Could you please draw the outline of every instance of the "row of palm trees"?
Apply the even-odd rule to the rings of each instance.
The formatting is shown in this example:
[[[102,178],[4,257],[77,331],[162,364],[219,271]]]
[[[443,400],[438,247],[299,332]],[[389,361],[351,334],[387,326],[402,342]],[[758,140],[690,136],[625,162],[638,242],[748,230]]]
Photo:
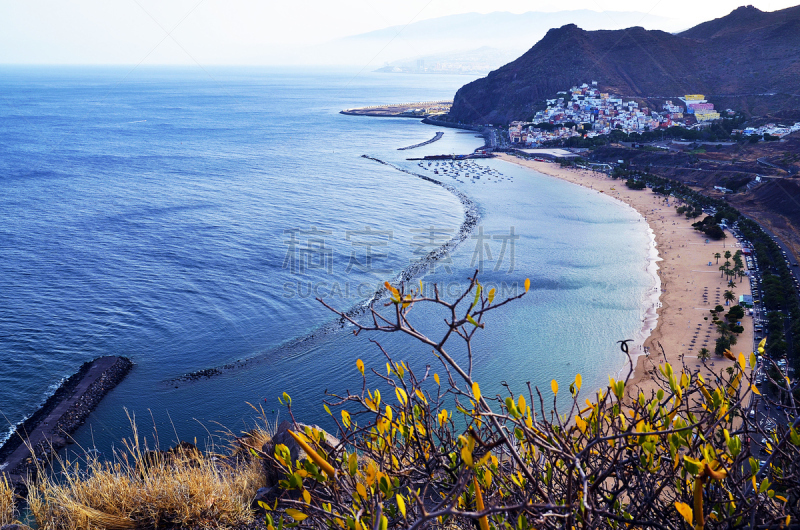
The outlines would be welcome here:
[[[721,277],[726,276],[728,281],[727,285],[728,289],[724,291],[723,296],[726,307],[736,300],[734,290],[736,286],[735,278],[738,277],[741,282],[746,275],[744,271],[744,265],[742,259],[742,253],[738,249],[734,254],[727,250],[723,253],[718,252],[713,255],[719,265],[719,260],[724,256],[726,261],[718,267],[721,272]],[[726,322],[727,319],[719,317],[724,313],[722,306],[718,306],[711,312],[714,324],[715,324],[720,335],[718,342],[722,340],[726,348],[737,343],[737,339],[736,335],[742,329],[732,323]],[[706,348],[701,348],[698,353],[698,358],[704,362],[710,357],[710,351]],[[720,350],[719,343],[716,349]],[[722,354],[718,350],[717,354]]]
[[[738,249],[734,255],[729,251],[725,250],[724,256],[726,260],[723,265],[718,266],[721,273],[721,277],[726,276],[729,281],[728,285],[732,288],[735,286],[734,278],[738,277],[741,283],[743,279],[746,275],[744,271],[744,265],[741,257],[742,253]],[[718,252],[714,254],[717,264],[719,264],[719,259],[724,255]],[[733,259],[733,266],[731,269],[731,259]]]

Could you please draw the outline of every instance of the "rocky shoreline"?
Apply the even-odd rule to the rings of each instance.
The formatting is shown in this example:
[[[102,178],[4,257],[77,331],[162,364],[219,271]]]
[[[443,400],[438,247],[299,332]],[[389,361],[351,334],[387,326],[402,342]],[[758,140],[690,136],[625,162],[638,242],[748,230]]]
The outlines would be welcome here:
[[[107,393],[119,384],[132,368],[133,363],[126,357],[107,356],[84,363],[75,374],[65,380],[60,386],[31,417],[20,424],[0,449],[0,472],[9,474],[13,482],[35,470],[37,461],[45,461],[54,453],[66,446],[69,442],[69,436],[81,426]],[[31,457],[31,445],[35,459]]]

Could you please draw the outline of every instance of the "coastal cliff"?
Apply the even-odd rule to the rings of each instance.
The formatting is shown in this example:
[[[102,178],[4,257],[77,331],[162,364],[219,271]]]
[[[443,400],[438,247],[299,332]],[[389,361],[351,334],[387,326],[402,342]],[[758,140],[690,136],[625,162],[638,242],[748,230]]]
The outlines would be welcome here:
[[[468,123],[505,123],[512,120],[526,120],[551,97],[573,85],[596,80],[602,90],[629,97],[654,98],[671,98],[685,94],[703,93],[722,98],[726,106],[740,108],[751,114],[778,110],[797,104],[795,95],[800,84],[800,6],[773,12],[764,12],[750,6],[739,8],[725,17],[704,23],[677,35],[637,27],[611,31],[585,31],[572,23],[549,31],[538,43],[518,59],[463,87],[456,93],[450,115],[453,120]]]

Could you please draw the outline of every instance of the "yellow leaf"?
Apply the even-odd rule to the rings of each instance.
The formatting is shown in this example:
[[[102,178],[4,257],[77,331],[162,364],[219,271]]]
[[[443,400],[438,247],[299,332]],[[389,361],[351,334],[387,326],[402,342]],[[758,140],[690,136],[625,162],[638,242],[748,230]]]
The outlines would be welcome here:
[[[528,291],[530,287],[530,279],[528,278],[527,277],[524,283],[525,292],[529,292]]]
[[[407,394],[403,388],[397,387],[395,389],[396,395],[398,399],[402,406],[405,406],[408,400]]]
[[[399,291],[394,287],[387,281],[386,281],[384,285],[385,285],[386,289],[390,291],[392,295],[392,299],[396,302],[400,302],[400,298]]]
[[[476,327],[483,327],[482,324],[480,324],[476,321],[474,319],[471,315],[467,315],[467,320]]]
[[[358,482],[357,481],[356,488],[356,489],[358,493],[362,498],[366,498],[367,496],[366,488],[365,487],[362,483]]]
[[[743,353],[741,351],[738,357],[738,361],[740,368],[744,371],[746,367],[746,361]]]
[[[472,467],[473,465],[473,460],[471,451],[469,451],[469,448],[465,445],[460,450],[462,458],[465,463],[468,467]]]
[[[751,385],[751,389],[755,394],[760,395],[761,395],[761,392],[755,387],[757,386]]]
[[[301,521],[305,520],[308,516],[297,510],[289,508],[288,507],[285,511],[288,515],[298,522]]]
[[[481,393],[478,382],[473,382],[472,387],[472,392],[477,402],[478,401],[479,401],[481,397]]]
[[[404,297],[403,306],[405,308],[409,307],[413,299],[411,295],[409,294],[408,294]]]
[[[473,475],[473,483],[475,491],[476,503],[476,508],[479,512],[484,510],[484,505],[482,493],[476,476]],[[480,530],[489,530],[488,520],[486,516],[481,516],[478,521]]]
[[[343,423],[346,428],[349,428],[351,424],[351,420],[349,412],[345,410],[342,410],[341,413]]]
[[[575,378],[575,386],[576,390],[580,390],[582,383],[582,378],[580,374],[577,374]]]
[[[437,373],[434,374],[434,379],[437,385],[440,385],[440,379]]]
[[[675,501],[675,506],[677,510],[683,517],[689,525],[693,525],[693,511],[691,507],[687,504]]]
[[[297,434],[290,430],[286,430],[290,435],[314,462],[319,466],[331,477],[335,477],[335,469],[323,458],[315,451]]]
[[[723,353],[724,357],[725,357],[730,360],[735,361],[736,361],[736,359],[730,349],[726,349]]]
[[[406,508],[404,499],[402,495],[398,493],[396,496],[397,505],[400,512],[405,519],[406,516]]]
[[[310,494],[307,490],[304,489],[302,495],[303,499],[306,504],[310,504],[311,499]]]
[[[364,375],[364,364],[362,360],[360,359],[359,358],[356,362],[357,367],[362,376]]]
[[[581,418],[582,417],[576,416],[575,419],[576,424],[580,430],[581,432],[585,433],[586,428],[588,423]]]
[[[488,296],[488,300],[490,304],[492,303],[495,296],[496,290],[495,288],[491,288],[489,291]]]
[[[558,384],[554,378],[551,382],[551,388],[554,394],[557,395],[558,389]]]

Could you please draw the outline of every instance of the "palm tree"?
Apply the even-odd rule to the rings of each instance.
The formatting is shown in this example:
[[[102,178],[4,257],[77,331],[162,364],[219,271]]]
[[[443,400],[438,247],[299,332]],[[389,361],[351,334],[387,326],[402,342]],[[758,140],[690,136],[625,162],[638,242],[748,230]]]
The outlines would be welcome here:
[[[726,301],[726,306],[730,302],[736,299],[733,292],[729,290],[726,290],[723,295],[724,300]]]
[[[719,252],[718,252],[714,254],[714,257],[716,258],[716,262],[718,265],[719,260],[722,256]]]
[[[728,250],[726,250],[724,254],[724,256],[726,259],[726,260],[730,259],[732,255],[730,251]]]
[[[725,269],[726,269],[724,265],[719,266],[719,268],[721,272],[721,278],[724,274]]]
[[[710,353],[708,349],[704,347],[699,350],[698,355],[698,359],[705,363],[706,360],[710,357]]]
[[[741,283],[743,279],[746,275],[744,271],[740,270],[739,269],[738,274],[739,278]]]
[[[731,279],[728,283],[728,287],[730,287],[732,289],[736,287],[736,286],[735,282]]]

